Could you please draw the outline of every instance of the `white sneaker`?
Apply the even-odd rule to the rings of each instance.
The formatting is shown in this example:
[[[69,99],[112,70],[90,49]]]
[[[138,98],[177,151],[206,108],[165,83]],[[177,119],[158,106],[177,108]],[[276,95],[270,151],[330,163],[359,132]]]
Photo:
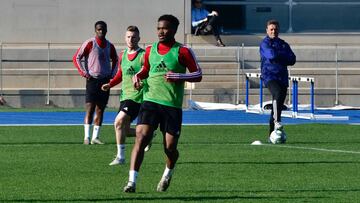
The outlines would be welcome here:
[[[127,193],[135,193],[136,188],[136,184],[133,182],[129,181],[125,187],[124,187],[123,191]]]
[[[152,140],[151,140],[147,146],[146,146],[144,150],[145,152],[149,151],[152,145]],[[156,136],[156,135],[155,131],[152,137],[152,139]]]
[[[103,145],[104,143],[98,138],[94,138],[96,139],[92,139],[91,142],[92,145],[96,144]]]
[[[117,165],[121,165],[125,163],[125,159],[122,159],[116,156],[116,158],[109,164],[110,166]]]
[[[160,192],[165,192],[169,186],[170,185],[171,177],[162,177],[159,183],[158,182],[157,191]]]
[[[152,145],[152,142],[151,142],[145,147],[144,151],[147,152],[149,151]]]
[[[275,120],[274,125],[274,130],[283,130],[283,127],[280,122],[276,122]]]

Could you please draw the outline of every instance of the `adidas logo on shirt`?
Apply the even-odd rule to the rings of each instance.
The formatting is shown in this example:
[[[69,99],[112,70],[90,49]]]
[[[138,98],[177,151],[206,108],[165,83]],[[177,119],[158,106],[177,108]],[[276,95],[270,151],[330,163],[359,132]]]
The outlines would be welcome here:
[[[130,66],[126,71],[126,75],[135,75],[136,73],[134,68],[132,67],[134,66]]]
[[[166,64],[165,65],[164,61],[161,61],[155,68],[155,72],[168,72],[168,70]]]

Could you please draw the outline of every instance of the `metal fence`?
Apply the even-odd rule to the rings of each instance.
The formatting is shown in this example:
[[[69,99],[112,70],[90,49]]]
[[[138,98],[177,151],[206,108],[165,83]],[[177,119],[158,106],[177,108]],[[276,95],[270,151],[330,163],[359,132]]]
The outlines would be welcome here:
[[[0,43],[0,94],[3,95],[5,91],[9,90],[32,89],[38,89],[45,90],[47,94],[46,104],[50,104],[50,98],[52,90],[67,89],[84,89],[84,85],[79,78],[76,68],[72,65],[72,57],[76,50],[81,44],[29,43]],[[339,89],[360,89],[360,85],[357,81],[360,74],[360,44],[348,44],[314,45],[296,44],[291,47],[297,56],[297,62],[294,67],[289,67],[290,75],[302,75],[313,76],[316,82],[315,89],[328,89],[335,90],[335,105],[339,104]],[[229,73],[219,74],[219,77],[226,76],[236,76],[231,81],[227,81],[235,84],[234,88],[234,102],[237,103],[244,99],[245,85],[245,73],[254,72],[260,72],[259,68],[260,64],[258,52],[258,47],[248,46],[244,44],[220,49],[208,46],[190,45],[198,57],[198,61],[206,68],[207,64],[214,64],[219,66],[218,69],[220,71],[223,64],[230,63],[234,64],[229,68]],[[204,70],[204,79],[208,76],[217,77],[216,73],[208,73]],[[124,48],[125,44],[115,44],[116,48],[120,50]],[[190,88],[190,95],[197,89]],[[145,47],[146,43],[140,46]]]

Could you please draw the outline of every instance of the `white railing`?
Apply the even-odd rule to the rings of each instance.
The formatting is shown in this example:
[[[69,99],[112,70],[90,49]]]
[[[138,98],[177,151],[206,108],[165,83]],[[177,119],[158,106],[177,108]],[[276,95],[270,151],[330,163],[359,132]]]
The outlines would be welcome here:
[[[32,44],[4,43],[0,44],[0,95],[3,95],[5,90],[14,89],[7,83],[15,81],[5,81],[5,78],[10,74],[16,73],[20,76],[26,76],[26,74],[35,74],[40,71],[46,79],[44,78],[39,86],[30,88],[26,86],[17,88],[18,89],[40,89],[46,91],[47,97],[45,103],[50,104],[51,90],[70,88],[65,86],[61,87],[54,87],[54,78],[60,77],[56,71],[72,71],[76,74],[76,69],[72,64],[72,56],[80,44],[67,44],[37,43]],[[236,82],[236,88],[234,98],[234,103],[238,103],[245,98],[245,74],[248,72],[260,72],[259,67],[259,58],[256,54],[258,49],[257,47],[252,47],[241,44],[237,46],[227,47],[221,50],[232,50],[227,54],[214,55],[213,52],[217,50],[209,46],[201,48],[194,46],[193,49],[198,52],[199,62],[204,62],[209,61],[213,63],[218,63],[225,62],[218,58],[224,58],[226,62],[237,63],[236,77],[236,81],[228,81],[231,82]],[[318,57],[314,56],[307,59],[301,51],[302,50],[312,49],[311,45],[305,45],[297,44],[292,46],[294,52],[299,51],[299,53],[295,53],[298,59],[296,64],[307,63],[312,63],[316,64],[325,63],[331,63],[331,68],[323,68],[334,73],[328,77],[335,79],[335,87],[327,87],[335,90],[335,105],[339,104],[339,88],[341,88],[339,81],[341,75],[339,71],[345,63],[352,63],[351,67],[360,69],[360,59],[358,53],[353,56],[347,56],[346,53],[341,51],[344,47],[353,50],[360,50],[360,44],[344,45],[340,44],[326,45],[315,45],[320,49],[325,47],[331,50],[327,57],[322,57],[320,51]],[[21,63],[32,63],[28,65],[34,67],[34,62],[40,68],[30,68]],[[68,63],[65,68],[58,65],[55,67],[57,63]],[[117,49],[121,49],[126,46],[122,44],[116,44]],[[248,57],[248,53],[249,49],[253,49],[252,57]],[[293,75],[294,68],[289,67],[290,76]],[[80,89],[85,88],[79,85],[71,88]],[[59,49],[66,50],[66,57],[63,52],[59,52]],[[189,88],[191,94],[196,88]],[[23,53],[24,50],[32,50],[27,53]],[[34,52],[36,57],[31,56],[34,50]],[[143,48],[147,44],[142,44]]]

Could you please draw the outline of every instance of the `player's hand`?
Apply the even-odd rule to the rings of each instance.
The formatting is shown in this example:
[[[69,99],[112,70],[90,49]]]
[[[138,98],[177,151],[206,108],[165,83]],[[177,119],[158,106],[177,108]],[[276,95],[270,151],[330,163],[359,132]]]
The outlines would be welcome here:
[[[140,78],[137,77],[137,75],[134,75],[132,78],[134,88],[138,90],[140,90],[142,87],[142,83],[140,79]]]
[[[165,78],[167,82],[178,82],[180,80],[177,73],[171,72],[173,71],[169,71],[164,75],[164,79]]]
[[[101,88],[103,91],[109,91],[110,89],[110,84],[108,83],[104,84],[103,84]]]
[[[213,16],[218,16],[218,12],[217,11],[213,11],[208,15]]]
[[[84,76],[87,80],[91,79],[91,75],[88,74],[88,73]]]

